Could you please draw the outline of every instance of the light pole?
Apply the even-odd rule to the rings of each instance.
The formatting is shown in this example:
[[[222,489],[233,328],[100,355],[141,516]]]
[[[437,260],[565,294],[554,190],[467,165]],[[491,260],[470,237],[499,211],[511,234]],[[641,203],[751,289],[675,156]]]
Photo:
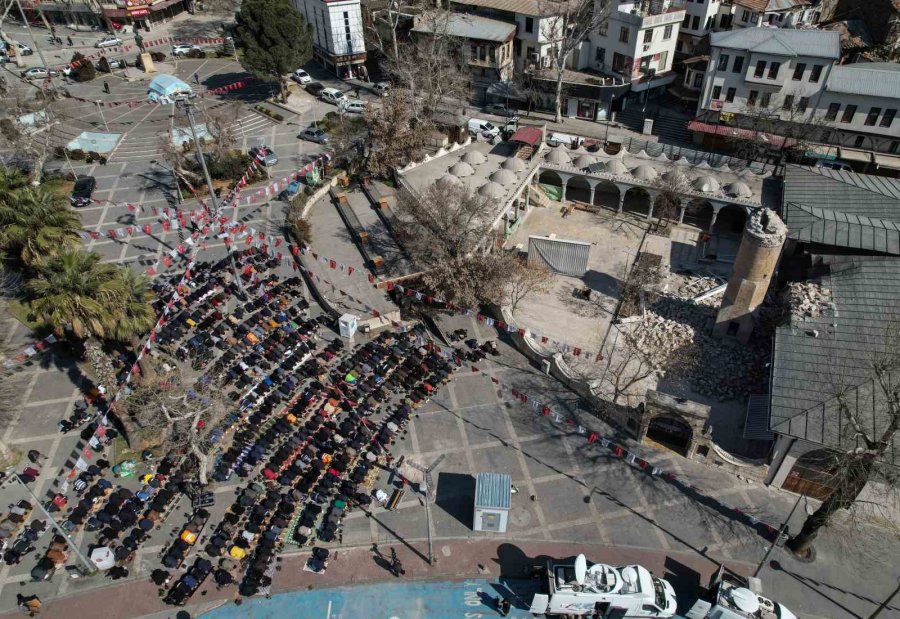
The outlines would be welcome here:
[[[607,112],[606,126],[604,142],[604,147],[608,145],[608,141],[609,129],[611,122],[612,109],[615,97],[614,92],[611,96],[610,101]]]
[[[753,575],[754,577],[758,577],[758,576],[764,567],[766,562],[773,551],[788,525],[791,518],[800,504],[801,500],[806,499],[805,495],[801,494],[798,498],[786,519],[778,531],[776,536],[760,563],[757,567]]]
[[[102,110],[102,100],[96,100],[95,102],[97,106],[98,110],[107,133],[109,133],[109,128]]]

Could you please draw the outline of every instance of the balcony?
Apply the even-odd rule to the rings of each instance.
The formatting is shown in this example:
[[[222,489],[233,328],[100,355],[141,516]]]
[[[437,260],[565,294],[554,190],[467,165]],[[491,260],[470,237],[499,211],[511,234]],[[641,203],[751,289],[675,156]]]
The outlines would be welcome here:
[[[489,59],[491,58],[481,59],[471,57],[467,59],[467,65],[477,67],[499,69],[504,63],[500,63],[495,60]]]
[[[686,12],[683,8],[674,4],[669,6],[666,10],[656,14],[652,14],[648,11],[641,11],[640,8],[633,8],[629,10],[623,10],[630,5],[619,5],[619,10],[610,16],[619,21],[641,28],[645,28],[661,26],[672,24],[679,24],[683,22]]]

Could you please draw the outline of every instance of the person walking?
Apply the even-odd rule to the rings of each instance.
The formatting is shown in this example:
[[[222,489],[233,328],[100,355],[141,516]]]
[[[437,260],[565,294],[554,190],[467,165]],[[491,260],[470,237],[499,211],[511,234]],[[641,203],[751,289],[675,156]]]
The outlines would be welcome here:
[[[390,562],[391,566],[391,570],[395,577],[399,577],[401,574],[405,574],[405,570],[403,569],[402,564],[397,556],[395,548],[391,548],[391,557]]]
[[[69,47],[73,47],[73,41],[71,37],[72,36],[67,36],[67,44]]]
[[[195,72],[193,76],[194,80],[197,85],[200,85],[200,79],[199,72]]]
[[[104,81],[103,83],[103,87],[104,91],[106,94],[110,94],[110,89],[109,85],[107,81]]]

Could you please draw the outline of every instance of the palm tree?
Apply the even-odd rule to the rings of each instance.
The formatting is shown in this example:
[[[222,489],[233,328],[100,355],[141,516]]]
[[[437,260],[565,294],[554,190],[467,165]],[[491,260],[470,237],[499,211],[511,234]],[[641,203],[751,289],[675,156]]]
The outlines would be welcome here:
[[[145,281],[138,277],[124,273],[124,268],[102,263],[99,254],[67,249],[50,258],[40,266],[37,276],[26,284],[33,297],[31,304],[32,310],[61,337],[74,337],[84,343],[86,355],[100,386],[112,397],[108,390],[116,385],[116,377],[112,366],[101,345],[103,339],[128,340],[153,326],[154,314],[148,302],[148,289]]]
[[[7,260],[27,268],[35,268],[48,258],[56,255],[63,250],[76,248],[80,243],[81,222],[79,216],[65,205],[64,198],[39,188],[22,188],[10,191],[3,187],[0,178],[0,248],[5,252]]]

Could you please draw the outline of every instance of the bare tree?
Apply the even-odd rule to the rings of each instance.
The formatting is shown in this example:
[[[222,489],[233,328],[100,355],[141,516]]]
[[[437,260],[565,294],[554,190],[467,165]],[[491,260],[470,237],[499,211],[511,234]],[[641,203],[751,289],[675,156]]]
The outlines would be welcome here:
[[[398,209],[403,234],[410,251],[427,270],[422,276],[423,282],[434,294],[460,307],[473,307],[483,303],[501,303],[504,288],[516,266],[516,259],[503,252],[493,240],[492,224],[498,215],[496,201],[468,192],[463,186],[439,181],[416,196],[401,192]]]
[[[503,293],[503,304],[509,308],[510,312],[514,315],[520,304],[528,298],[534,295],[548,292],[552,274],[548,268],[539,264],[530,264],[519,257],[510,257],[517,262],[510,271],[508,280],[504,286]]]
[[[233,102],[206,112],[208,141],[211,147],[209,153],[218,156],[230,151],[239,140],[239,119],[242,109],[240,104]]]
[[[364,166],[368,173],[386,178],[391,176],[397,167],[404,165],[422,153],[433,126],[429,120],[416,119],[403,94],[392,90],[383,100],[383,105],[379,107],[369,106],[366,112],[366,118],[368,125],[368,145],[365,157]]]
[[[15,368],[11,369],[0,367],[0,426],[7,429],[16,422],[24,404],[23,399],[28,375],[16,372]],[[5,441],[0,438],[0,467],[12,466],[18,458],[18,452],[10,447]],[[6,350],[4,354],[0,354],[0,359],[7,359],[12,350]]]
[[[366,20],[366,40],[368,49],[378,50],[388,62],[396,61],[400,56],[400,32],[401,24],[408,20],[421,9],[422,4],[421,0],[368,0],[362,4]]]
[[[653,183],[657,194],[654,204],[654,213],[661,226],[665,221],[666,227],[669,222],[677,217],[682,206],[686,199],[684,196],[691,190],[690,183],[685,175],[677,170],[673,169],[657,178]]]
[[[553,16],[548,19],[542,17],[540,31],[551,43],[551,65],[556,77],[555,94],[555,122],[560,123],[562,119],[563,79],[567,64],[573,52],[579,48],[588,35],[606,22],[608,18],[611,2],[599,2],[595,0],[539,0],[538,5],[542,15]]]
[[[11,150],[23,158],[31,170],[32,185],[39,185],[42,179],[44,163],[50,158],[54,149],[53,126],[60,124],[61,120],[56,119],[51,108],[52,96],[48,91],[38,89],[30,94],[21,94],[15,97],[8,97],[3,100],[6,116],[0,119],[0,148]]]
[[[857,368],[850,368],[836,360],[831,378],[834,390],[832,401],[825,404],[845,422],[838,429],[840,447],[831,448],[820,468],[831,471],[832,475],[828,485],[834,490],[806,520],[800,532],[786,544],[797,556],[809,556],[813,543],[821,529],[826,526],[837,512],[857,507],[862,500],[859,494],[869,485],[880,487],[882,495],[875,505],[869,504],[868,508],[890,508],[897,499],[896,491],[900,484],[900,474],[894,462],[896,442],[900,436],[900,382],[900,323],[891,323],[879,341],[867,341],[866,375],[861,380]]]

